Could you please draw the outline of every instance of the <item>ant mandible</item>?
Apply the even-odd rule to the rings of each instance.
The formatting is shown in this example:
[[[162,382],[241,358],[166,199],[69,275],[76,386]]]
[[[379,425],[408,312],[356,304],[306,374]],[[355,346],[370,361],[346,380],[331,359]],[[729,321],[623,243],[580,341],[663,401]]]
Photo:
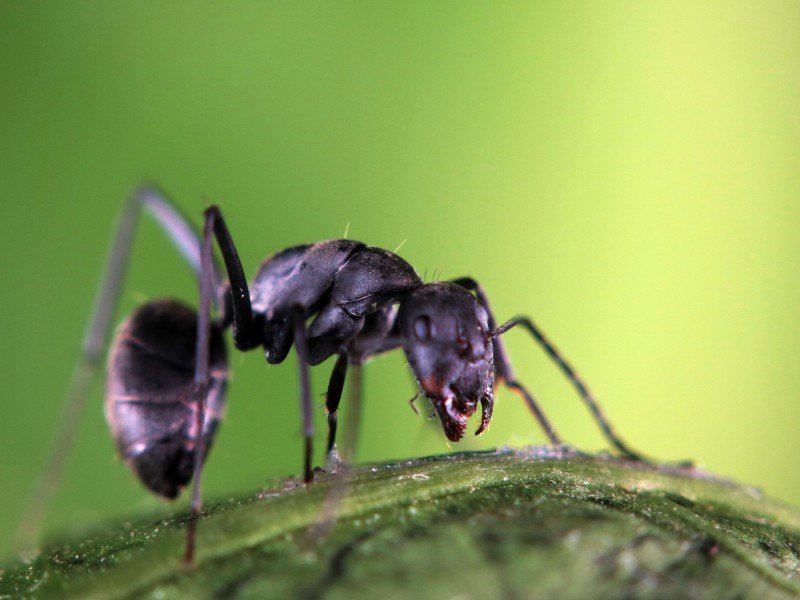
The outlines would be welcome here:
[[[414,269],[397,254],[345,238],[284,249],[263,261],[249,287],[238,254],[219,207],[206,208],[201,238],[163,194],[148,186],[135,191],[123,212],[106,276],[86,339],[80,372],[90,371],[104,342],[117,300],[140,208],[149,211],[197,273],[200,283],[199,312],[175,300],[159,299],[146,302],[122,323],[112,344],[108,364],[105,410],[119,453],[146,487],[158,495],[172,499],[193,479],[192,516],[197,517],[201,511],[200,483],[202,468],[222,414],[228,369],[223,330],[231,326],[235,346],[242,351],[263,347],[268,363],[282,363],[294,344],[299,360],[304,447],[304,482],[312,482],[313,423],[309,368],[337,355],[327,389],[328,455],[335,449],[338,410],[348,366],[361,364],[369,357],[402,347],[421,393],[430,399],[448,440],[459,441],[480,402],[481,416],[476,435],[486,431],[492,418],[494,383],[499,381],[520,394],[554,446],[562,441],[528,390],[516,379],[500,336],[519,324],[528,331],[560,368],[586,404],[609,442],[628,459],[641,460],[616,434],[581,378],[529,318],[519,316],[497,327],[485,292],[472,278],[424,283]],[[186,563],[193,560],[196,518],[192,518],[187,533]],[[224,261],[227,282],[215,263],[212,245],[214,238]],[[218,319],[211,318],[211,304],[217,305]]]

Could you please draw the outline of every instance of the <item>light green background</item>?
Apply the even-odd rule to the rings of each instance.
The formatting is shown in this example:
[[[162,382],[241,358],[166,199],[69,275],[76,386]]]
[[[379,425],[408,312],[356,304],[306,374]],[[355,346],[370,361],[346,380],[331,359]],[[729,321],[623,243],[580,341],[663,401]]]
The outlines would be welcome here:
[[[590,383],[621,433],[632,445],[665,460],[693,458],[704,468],[759,486],[771,495],[800,505],[800,371],[800,266],[800,4],[796,2],[603,2],[37,3],[0,1],[0,200],[3,309],[1,313],[3,401],[0,406],[0,550],[2,554],[54,430],[118,210],[127,192],[142,179],[157,181],[194,217],[211,201],[222,205],[248,273],[267,255],[288,245],[344,235],[399,252],[428,279],[471,275],[484,283],[500,321],[522,312],[534,316]],[[299,473],[301,460],[295,361],[267,368],[260,353],[233,354],[229,412],[205,472],[207,498],[258,488],[266,478]],[[490,433],[450,447],[436,425],[414,415],[405,403],[415,391],[401,355],[378,359],[368,367],[359,461],[371,461],[545,440],[515,395],[501,391]],[[103,421],[99,382],[48,525],[51,531],[158,507],[117,460]],[[518,376],[531,387],[564,437],[582,449],[601,449],[605,444],[570,388],[522,331],[507,334]],[[193,277],[150,222],[140,231],[123,304],[127,312],[142,298],[170,295],[196,299]],[[315,393],[324,390],[329,364],[315,371]]]

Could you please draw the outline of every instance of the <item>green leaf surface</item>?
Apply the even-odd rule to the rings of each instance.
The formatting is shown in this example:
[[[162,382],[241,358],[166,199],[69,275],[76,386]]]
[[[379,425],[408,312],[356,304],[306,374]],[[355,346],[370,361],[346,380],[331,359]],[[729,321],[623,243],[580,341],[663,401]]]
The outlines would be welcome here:
[[[320,473],[314,485],[305,487],[296,480],[278,481],[270,490],[212,507],[199,523],[197,558],[191,569],[182,564],[186,520],[181,518],[124,525],[82,539],[53,545],[29,562],[10,566],[0,576],[0,597],[63,598],[586,598],[799,598],[800,511],[763,497],[759,492],[689,468],[655,466],[538,448],[525,450],[453,455],[358,469],[345,477]]]

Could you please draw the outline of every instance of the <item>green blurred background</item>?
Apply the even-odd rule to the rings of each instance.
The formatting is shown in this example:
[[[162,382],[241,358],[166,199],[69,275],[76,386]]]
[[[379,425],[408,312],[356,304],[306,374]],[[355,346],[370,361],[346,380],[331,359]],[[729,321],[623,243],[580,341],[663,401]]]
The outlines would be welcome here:
[[[588,380],[623,436],[635,447],[666,460],[693,458],[703,467],[760,487],[771,495],[800,505],[800,370],[800,246],[800,2],[460,2],[218,3],[214,2],[42,3],[0,2],[0,204],[4,309],[1,314],[3,401],[0,405],[0,555],[8,552],[7,541],[51,441],[118,212],[127,193],[142,179],[158,182],[196,221],[208,201],[221,204],[249,274],[266,255],[289,245],[344,235],[399,252],[428,279],[471,275],[485,284],[500,322],[520,312],[533,315]],[[267,478],[299,473],[301,462],[295,362],[267,368],[260,352],[233,355],[228,415],[208,463],[204,482],[209,500],[260,487]],[[368,368],[358,461],[374,461],[546,440],[515,395],[501,391],[490,433],[449,447],[436,424],[414,415],[406,403],[415,390],[401,355],[377,359]],[[65,481],[46,522],[51,532],[159,506],[118,462],[103,420],[98,380]],[[604,441],[568,385],[523,332],[506,335],[519,377],[532,388],[565,439],[583,449],[603,449]],[[152,222],[141,228],[119,318],[144,298],[167,295],[196,300],[194,278]],[[315,369],[315,392],[323,391],[331,366]],[[320,399],[318,451],[325,437]]]

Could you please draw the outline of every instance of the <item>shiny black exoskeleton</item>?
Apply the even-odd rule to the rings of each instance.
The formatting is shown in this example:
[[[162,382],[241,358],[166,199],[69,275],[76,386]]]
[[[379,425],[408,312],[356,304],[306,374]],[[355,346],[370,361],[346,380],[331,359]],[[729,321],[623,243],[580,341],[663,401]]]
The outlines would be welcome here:
[[[448,438],[456,442],[462,437],[467,420],[479,399],[484,407],[483,431],[490,420],[492,403],[493,363],[487,312],[477,299],[463,287],[453,283],[439,282],[424,284],[412,267],[396,254],[351,240],[335,240],[287,249],[265,260],[249,288],[253,315],[251,333],[246,344],[237,345],[243,350],[262,345],[269,363],[281,363],[291,348],[299,322],[311,318],[310,323],[303,333],[307,363],[315,366],[338,352],[342,360],[336,371],[347,369],[347,361],[362,361],[370,355],[403,346],[418,383],[437,410]],[[335,432],[335,415],[342,389],[329,390],[327,406],[332,430],[328,449],[332,449]],[[343,379],[344,373],[336,372],[335,379]],[[395,311],[393,305],[398,303],[401,309]]]
[[[391,252],[350,240],[336,240],[286,249],[267,259],[258,270],[249,289],[251,315],[229,302],[231,312],[212,325],[210,379],[205,402],[204,446],[208,448],[223,410],[227,365],[220,323],[234,323],[236,346],[243,351],[262,346],[270,363],[281,363],[299,337],[305,364],[316,365],[335,354],[339,355],[327,401],[330,429],[328,449],[333,449],[338,403],[348,362],[402,346],[422,392],[430,399],[451,442],[461,438],[479,401],[484,409],[478,434],[490,424],[493,403],[494,361],[487,309],[468,290],[452,282],[424,283],[408,263]],[[173,499],[192,478],[196,427],[197,404],[190,401],[194,388],[197,317],[194,311],[175,300],[155,300],[141,306],[120,328],[111,351],[106,397],[108,419],[121,454],[146,486],[157,494]],[[310,456],[306,459],[306,478],[310,479]]]
[[[496,327],[485,292],[470,278],[425,284],[410,265],[394,253],[346,239],[292,247],[274,254],[262,264],[248,287],[235,246],[218,207],[205,210],[204,230],[200,240],[170,203],[152,189],[142,189],[131,203],[152,213],[198,273],[200,284],[200,308],[198,312],[174,300],[154,300],[143,305],[122,325],[113,344],[108,367],[106,414],[121,454],[146,486],[159,495],[174,498],[194,476],[193,514],[200,514],[199,482],[202,466],[223,411],[227,366],[222,330],[231,326],[235,345],[240,351],[262,348],[269,363],[282,363],[294,345],[299,356],[305,449],[304,480],[312,481],[312,410],[308,368],[336,355],[326,397],[329,428],[327,451],[334,449],[337,422],[336,417],[348,366],[362,363],[371,356],[402,347],[420,390],[431,402],[449,440],[457,441],[463,437],[469,419],[481,405],[481,416],[476,435],[486,430],[492,417],[496,379],[520,394],[555,446],[562,442],[528,391],[515,378],[499,335],[520,324],[540,343],[574,385],[612,444],[627,457],[640,458],[616,436],[583,382],[529,318],[519,317]],[[222,277],[213,259],[212,246],[214,238],[222,256],[227,277]],[[193,525],[187,545],[187,560],[192,560]],[[219,318],[211,319],[211,303],[218,305]]]

